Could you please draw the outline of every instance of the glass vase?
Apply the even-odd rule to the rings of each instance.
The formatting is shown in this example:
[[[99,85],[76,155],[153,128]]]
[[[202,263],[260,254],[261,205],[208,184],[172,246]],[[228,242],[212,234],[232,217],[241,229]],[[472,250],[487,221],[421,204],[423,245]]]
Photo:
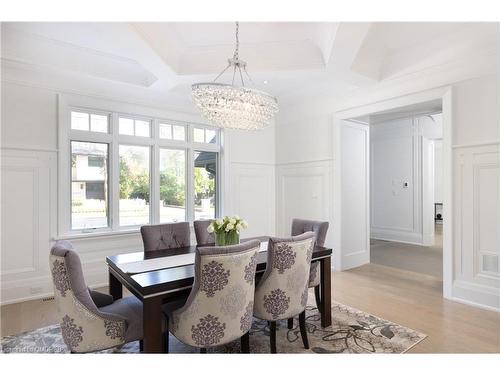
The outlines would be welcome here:
[[[215,233],[215,242],[216,246],[227,246],[232,245],[239,244],[240,240],[238,231],[232,230],[234,231]]]

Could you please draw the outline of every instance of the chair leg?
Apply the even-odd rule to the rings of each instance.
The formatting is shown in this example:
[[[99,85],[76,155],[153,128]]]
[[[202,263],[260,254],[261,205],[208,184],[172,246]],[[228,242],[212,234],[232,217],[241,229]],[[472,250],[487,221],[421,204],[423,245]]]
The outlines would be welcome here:
[[[207,353],[207,349],[205,348],[200,348],[200,354],[206,354]]]
[[[320,285],[318,285],[314,287],[315,295],[316,304],[319,311],[320,312],[322,311],[322,307],[320,293]]]
[[[270,339],[271,353],[275,354],[276,352],[277,354],[276,345],[276,321],[271,321],[270,324]]]
[[[289,318],[288,321],[288,329],[293,329],[293,318]]]
[[[144,344],[142,339],[140,340],[139,341],[139,348],[141,353],[143,352],[144,348]]]
[[[309,344],[307,335],[305,315],[305,311],[303,311],[303,312],[299,314],[299,323],[301,335],[303,343],[305,349],[309,349]]]
[[[249,336],[249,332],[246,333],[246,334],[241,337],[241,353],[245,353],[246,354],[250,353]]]

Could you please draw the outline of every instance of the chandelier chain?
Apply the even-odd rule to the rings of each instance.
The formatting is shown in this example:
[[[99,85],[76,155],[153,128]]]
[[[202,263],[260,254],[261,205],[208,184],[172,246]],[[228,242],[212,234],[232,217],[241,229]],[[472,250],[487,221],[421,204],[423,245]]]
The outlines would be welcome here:
[[[239,23],[238,21],[234,24],[236,24],[236,29],[235,34],[236,44],[235,49],[234,56],[233,56],[236,61],[238,61],[239,57]]]

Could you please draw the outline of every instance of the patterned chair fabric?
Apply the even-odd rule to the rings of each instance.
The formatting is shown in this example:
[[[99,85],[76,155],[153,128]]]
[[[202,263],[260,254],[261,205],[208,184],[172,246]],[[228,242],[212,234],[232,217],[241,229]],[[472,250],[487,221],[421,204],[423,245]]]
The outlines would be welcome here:
[[[156,225],[141,226],[141,233],[144,245],[144,251],[151,251],[190,246],[190,230],[188,222],[181,222],[177,223],[173,223]]]
[[[208,233],[207,230],[208,227],[212,221],[213,220],[199,220],[193,222],[197,244],[198,246],[202,246],[215,243],[215,237],[213,233]]]
[[[50,265],[54,286],[55,299],[59,313],[63,338],[65,343],[72,352],[90,352],[102,350],[121,345],[128,342],[142,339],[142,303],[135,297],[124,298],[114,302],[112,296],[89,290],[85,283],[80,260],[69,241],[57,241],[50,251]]]
[[[241,244],[221,247],[203,247],[197,248],[195,256],[195,276],[192,290],[184,306],[174,311],[168,309],[168,305],[164,307],[164,311],[169,317],[169,331],[181,341],[194,347],[205,348],[222,345],[241,337],[249,331],[252,325],[255,284],[255,272],[260,245],[259,241],[249,241]]]
[[[329,225],[329,223],[327,222],[299,219],[292,219],[292,228],[291,235],[294,236],[299,235],[306,232],[312,231],[315,236],[315,241],[316,245],[320,246],[324,246],[325,241]],[[309,281],[309,288],[315,287],[320,285],[320,271],[319,262],[312,262],[311,267]]]
[[[267,265],[265,273],[256,288],[254,310],[254,316],[269,321],[273,321],[291,318],[303,312],[306,308],[308,293],[308,283],[314,240],[314,235],[311,231],[303,234],[289,238],[270,238],[267,253]]]

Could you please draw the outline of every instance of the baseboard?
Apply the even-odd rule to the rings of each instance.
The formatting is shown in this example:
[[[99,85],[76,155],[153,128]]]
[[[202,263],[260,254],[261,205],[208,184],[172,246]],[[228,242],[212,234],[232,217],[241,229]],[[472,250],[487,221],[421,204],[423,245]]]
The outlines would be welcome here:
[[[451,296],[453,297],[449,298],[450,300],[467,305],[485,310],[491,311],[495,312],[500,313],[500,308],[498,308],[470,301],[455,297]]]
[[[423,242],[422,233],[408,232],[393,230],[375,228],[371,228],[370,235],[371,238],[389,241],[420,245],[423,246],[424,240]]]
[[[452,294],[451,299],[458,302],[485,309],[492,311],[500,312],[500,294],[498,289],[465,281],[461,280],[454,280],[452,288]]]
[[[414,245],[423,246],[422,243],[409,241],[399,240],[397,240],[385,237],[379,236],[371,236],[370,239],[379,240],[381,240],[391,242],[401,243]]]

